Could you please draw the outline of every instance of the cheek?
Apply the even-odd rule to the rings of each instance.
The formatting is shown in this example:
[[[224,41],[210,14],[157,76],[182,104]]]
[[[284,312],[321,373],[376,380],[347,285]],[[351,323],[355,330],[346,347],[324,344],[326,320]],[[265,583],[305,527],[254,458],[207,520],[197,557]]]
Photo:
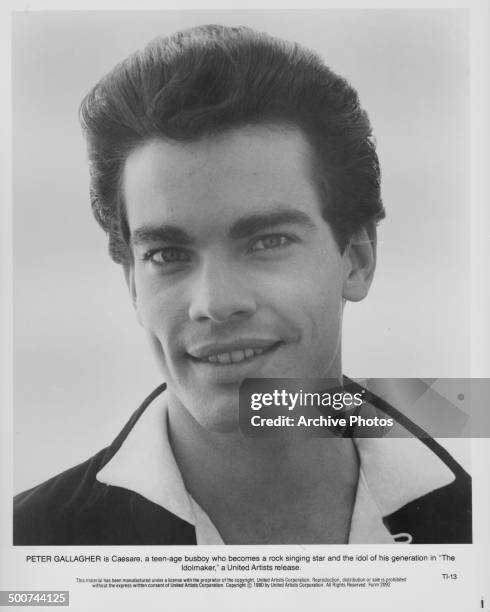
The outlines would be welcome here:
[[[334,275],[329,278],[327,274],[310,274],[300,277],[296,283],[290,283],[281,288],[279,303],[279,307],[288,312],[288,317],[309,327],[312,333],[320,333],[324,334],[328,331],[326,328],[334,325],[340,318],[342,311],[342,290],[341,281],[339,275]]]
[[[147,329],[146,332],[147,338],[152,352],[160,369],[163,373],[166,378],[168,375],[168,371],[167,360],[165,356],[164,348],[158,337],[151,331]]]
[[[146,287],[138,293],[138,315],[141,323],[150,337],[156,337],[160,343],[164,346],[172,341],[177,335],[183,323],[183,318],[186,311],[176,292],[165,292],[153,290],[151,287]]]
[[[180,314],[182,310],[169,300],[160,298],[142,302],[139,312],[141,323],[145,330],[148,342],[159,369],[165,380],[169,383],[172,379],[180,344],[177,339],[180,337],[180,331],[183,327]]]

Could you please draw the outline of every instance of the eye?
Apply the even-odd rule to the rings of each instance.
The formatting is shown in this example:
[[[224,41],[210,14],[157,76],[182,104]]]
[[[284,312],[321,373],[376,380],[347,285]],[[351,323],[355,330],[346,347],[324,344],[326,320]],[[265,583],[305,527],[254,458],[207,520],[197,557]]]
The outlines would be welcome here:
[[[283,247],[293,242],[292,238],[285,235],[279,234],[273,234],[261,237],[260,237],[252,241],[249,247],[250,252],[254,252],[274,249]]]
[[[181,247],[167,247],[163,248],[151,250],[144,254],[143,261],[149,261],[157,265],[166,265],[187,263],[191,261],[191,255],[188,250]]]

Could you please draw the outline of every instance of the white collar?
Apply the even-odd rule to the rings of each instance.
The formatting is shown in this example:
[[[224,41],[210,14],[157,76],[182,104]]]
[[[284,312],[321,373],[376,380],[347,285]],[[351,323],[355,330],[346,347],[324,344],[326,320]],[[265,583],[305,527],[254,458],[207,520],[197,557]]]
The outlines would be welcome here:
[[[444,462],[419,440],[412,438],[354,438],[360,459],[360,472],[348,543],[394,543],[394,538],[385,527],[382,519],[414,500],[453,481],[454,475]],[[144,411],[115,455],[97,474],[97,480],[108,485],[116,486],[133,491],[166,509],[196,527],[197,544],[223,544],[222,539],[207,515],[187,491],[170,446],[167,429],[167,407],[162,395]]]

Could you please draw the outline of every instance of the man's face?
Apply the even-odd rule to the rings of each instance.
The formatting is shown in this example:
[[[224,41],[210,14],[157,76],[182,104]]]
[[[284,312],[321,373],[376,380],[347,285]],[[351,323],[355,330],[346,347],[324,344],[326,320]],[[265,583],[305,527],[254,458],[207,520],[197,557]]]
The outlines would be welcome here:
[[[257,377],[335,377],[341,375],[340,354],[342,303],[345,281],[352,267],[347,256],[341,254],[328,224],[323,220],[312,177],[311,149],[299,131],[248,126],[190,144],[154,139],[131,153],[124,166],[123,187],[134,261],[127,273],[140,322],[147,331],[168,387],[169,401],[181,403],[202,426],[217,431],[235,430],[238,418],[238,389],[242,379]]]

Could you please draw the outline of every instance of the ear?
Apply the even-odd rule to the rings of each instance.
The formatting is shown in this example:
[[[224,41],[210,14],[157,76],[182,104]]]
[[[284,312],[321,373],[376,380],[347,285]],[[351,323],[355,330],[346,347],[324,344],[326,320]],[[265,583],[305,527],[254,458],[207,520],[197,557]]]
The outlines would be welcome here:
[[[346,300],[356,302],[365,298],[369,290],[374,275],[376,264],[376,227],[373,223],[354,234],[343,252],[344,269],[343,298]]]
[[[134,271],[134,266],[131,264],[123,264],[124,276],[128,287],[132,302],[134,308],[136,313],[139,324],[142,325],[138,305],[137,295],[135,282]]]

